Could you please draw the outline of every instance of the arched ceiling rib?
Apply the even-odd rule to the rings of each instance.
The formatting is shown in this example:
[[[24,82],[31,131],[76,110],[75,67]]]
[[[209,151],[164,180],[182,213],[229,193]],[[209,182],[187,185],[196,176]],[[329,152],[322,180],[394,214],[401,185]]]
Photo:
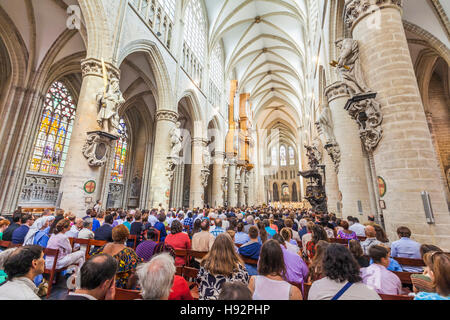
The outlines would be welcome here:
[[[302,119],[301,112],[304,108],[306,63],[307,46],[308,4],[309,0],[217,0],[205,2],[209,20],[209,49],[210,53],[220,43],[224,45],[225,74],[226,78],[238,80],[238,92],[243,93],[250,93],[250,99],[254,114],[259,127],[266,122],[264,117],[282,117],[289,122],[291,129],[299,127]],[[272,112],[275,105],[284,108],[289,112]]]

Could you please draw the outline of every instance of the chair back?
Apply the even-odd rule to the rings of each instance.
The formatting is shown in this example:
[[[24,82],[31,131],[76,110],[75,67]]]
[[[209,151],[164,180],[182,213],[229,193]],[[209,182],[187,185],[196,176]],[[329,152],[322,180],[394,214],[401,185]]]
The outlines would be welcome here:
[[[424,267],[426,266],[423,260],[421,259],[402,258],[398,257],[392,257],[401,265],[411,266],[420,267]]]
[[[157,235],[157,239],[154,241],[157,243],[159,243],[160,239],[160,231],[155,228],[154,227],[154,231]]]
[[[74,248],[75,244],[84,245],[86,246],[85,260],[88,260],[89,256],[89,252],[91,247],[90,246],[91,240],[89,239],[73,238],[69,238],[72,239],[71,245],[72,243],[72,249]]]
[[[133,242],[133,247],[132,247],[134,251],[136,249],[137,239],[137,235],[130,235],[132,234],[128,235],[128,240],[132,240]]]
[[[185,249],[174,249],[175,255],[177,257],[179,257],[185,259],[186,262],[188,258],[188,251]]]
[[[348,245],[348,241],[350,241],[346,239],[334,238],[329,238],[329,242],[332,243],[336,243],[346,245]]]
[[[367,237],[363,236],[357,236],[358,240],[361,241],[365,241]]]
[[[256,265],[258,264],[258,260],[253,259],[246,257],[242,255],[240,255],[240,257],[243,261],[244,263],[252,265]]]
[[[204,258],[204,256],[209,252],[198,251],[192,250],[188,250],[188,255],[191,257],[200,259]]]
[[[199,270],[199,269],[188,267],[183,267],[183,277],[187,280],[194,279],[194,282],[197,277]]]
[[[0,240],[0,247],[5,249],[10,248],[10,247],[12,243],[9,241]]]
[[[44,256],[47,257],[54,257],[53,264],[51,269],[47,269],[45,266],[45,270],[44,273],[51,273],[55,271],[59,253],[59,249],[44,248]]]
[[[243,245],[241,244],[235,243],[235,246],[239,248]]]
[[[183,276],[183,266],[176,266],[176,275],[181,276]]]
[[[379,294],[382,300],[414,300],[414,296],[400,295],[393,295],[383,294]]]
[[[411,275],[416,274],[421,274],[419,273],[405,272],[401,272],[393,271],[393,273],[397,275],[399,277],[402,284],[406,284],[408,285],[412,284],[411,277]]]
[[[115,295],[114,300],[131,300],[142,299],[141,292],[138,290],[129,290],[118,288],[116,288],[115,291]]]

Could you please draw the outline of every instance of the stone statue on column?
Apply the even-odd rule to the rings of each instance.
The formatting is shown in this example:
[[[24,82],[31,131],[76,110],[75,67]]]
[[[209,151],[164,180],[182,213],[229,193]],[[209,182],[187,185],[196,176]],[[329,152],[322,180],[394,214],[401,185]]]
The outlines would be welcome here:
[[[358,42],[350,38],[340,39],[336,41],[336,45],[341,51],[340,55],[338,59],[336,67],[344,82],[347,86],[349,90],[348,90],[351,97],[358,94],[370,92],[370,90],[367,86],[365,82],[363,73],[361,67],[359,57],[359,51]]]
[[[176,165],[180,164],[180,152],[182,148],[182,144],[183,138],[181,134],[181,123],[176,121],[176,126],[169,131],[169,135],[171,146],[170,155],[166,158],[168,159],[166,176],[168,176],[170,182],[173,180],[174,173]]]
[[[339,172],[340,156],[340,148],[333,131],[333,123],[332,118],[331,111],[329,107],[328,102],[325,97],[325,103],[324,103],[322,112],[319,117],[318,121],[315,123],[318,133],[323,136],[325,140],[324,143],[324,147],[327,151],[331,158],[334,164],[336,174]]]
[[[336,45],[340,50],[338,61],[332,61],[331,65],[337,68],[338,72],[347,88],[350,98],[345,107],[349,114],[359,124],[360,137],[367,152],[371,152],[375,149],[382,137],[382,130],[381,125],[383,117],[381,111],[380,103],[375,100],[377,93],[373,92],[366,84],[360,62],[360,57],[358,43],[356,40],[349,38],[337,40]]]
[[[96,99],[98,104],[98,108],[97,121],[99,125],[105,132],[109,133],[113,129],[119,130],[119,119],[118,110],[125,102],[119,87],[119,79],[113,78],[107,86],[103,92],[98,93]]]

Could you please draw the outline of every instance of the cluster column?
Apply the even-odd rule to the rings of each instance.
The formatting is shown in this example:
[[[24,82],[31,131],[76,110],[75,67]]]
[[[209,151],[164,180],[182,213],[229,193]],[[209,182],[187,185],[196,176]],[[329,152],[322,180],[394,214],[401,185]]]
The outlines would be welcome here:
[[[171,110],[157,110],[156,117],[155,142],[154,147],[152,173],[150,184],[150,194],[148,208],[156,208],[160,203],[166,210],[169,206],[171,183],[169,179],[168,164],[168,156],[171,152],[170,138],[169,134],[172,129],[176,127],[176,122],[178,118],[178,113]]]
[[[236,207],[237,205],[237,196],[235,184],[236,182],[236,170],[237,162],[236,158],[234,154],[231,154],[231,155],[227,153],[228,171],[228,186],[227,190],[228,202],[228,206],[231,207]]]
[[[207,141],[202,138],[196,137],[192,139],[192,160],[191,171],[190,194],[190,206],[193,208],[203,208],[204,202],[204,187],[202,184],[202,180],[207,182],[207,177],[202,179],[203,159],[204,150],[207,145]]]
[[[225,153],[222,151],[215,151],[213,159],[212,193],[211,206],[214,207],[219,207],[223,206],[223,198],[222,183],[223,169]]]
[[[102,129],[97,122],[98,104],[96,96],[104,91],[104,84],[101,61],[97,59],[91,58],[82,61],[81,65],[83,80],[78,101],[77,112],[72,131],[70,145],[68,152],[60,188],[62,195],[60,207],[79,216],[84,215],[87,208],[93,206],[96,200],[101,198],[102,183],[105,170],[105,164],[97,166],[91,166],[82,151],[86,147],[88,132],[99,131]],[[120,79],[120,71],[112,65],[107,63],[107,67],[108,79]],[[105,143],[106,148],[109,152],[109,156],[113,151],[113,144]],[[99,156],[96,150],[95,157]]]
[[[420,95],[402,20],[402,0],[392,0],[378,1],[370,6],[364,6],[367,1],[353,0],[346,0],[345,22],[354,39],[358,41],[361,64],[368,86],[378,94],[377,99],[381,104],[381,111],[383,115],[383,137],[373,154],[377,174],[385,180],[388,190],[383,198],[387,207],[383,213],[389,238],[393,240],[397,239],[395,232],[398,226],[406,225],[412,230],[413,238],[422,243],[432,243],[443,248],[450,248],[450,217],[446,201],[444,188],[440,175],[439,168]],[[421,196],[421,191],[428,191],[435,219],[435,224],[427,224],[424,207]]]
[[[359,135],[359,131],[357,123],[353,120],[344,108],[347,102],[350,98],[346,85],[342,82],[337,82],[325,88],[325,94],[328,99],[334,125],[334,132],[336,140],[340,147],[341,158],[339,167],[338,180],[339,188],[342,194],[342,202],[343,206],[342,211],[344,217],[351,216],[361,217],[361,221],[366,218],[371,211],[369,194],[364,161],[362,144]],[[362,206],[362,217],[360,214],[359,206]]]

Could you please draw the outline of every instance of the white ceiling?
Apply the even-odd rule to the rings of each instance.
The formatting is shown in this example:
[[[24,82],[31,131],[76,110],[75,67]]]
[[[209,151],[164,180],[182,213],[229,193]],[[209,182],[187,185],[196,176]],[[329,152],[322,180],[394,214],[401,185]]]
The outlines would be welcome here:
[[[255,113],[270,106],[283,106],[288,107],[294,112],[299,113],[305,96],[305,56],[306,48],[305,43],[307,20],[307,0],[205,0],[206,9],[209,20],[209,48],[213,49],[217,45],[223,42],[225,57],[225,70],[227,79],[238,79],[239,92],[251,94],[251,104]],[[259,24],[254,18],[260,17]],[[299,115],[295,115],[294,119],[299,119]]]

